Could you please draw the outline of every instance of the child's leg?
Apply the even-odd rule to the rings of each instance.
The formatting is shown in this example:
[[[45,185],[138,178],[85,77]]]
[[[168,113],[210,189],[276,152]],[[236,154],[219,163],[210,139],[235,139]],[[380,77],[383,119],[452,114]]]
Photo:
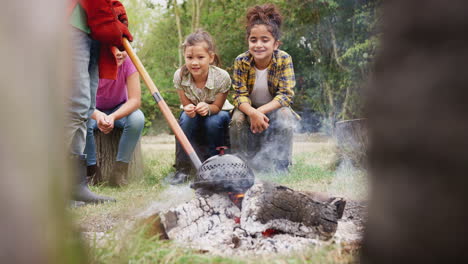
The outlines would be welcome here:
[[[119,120],[115,121],[114,126],[124,129],[120,138],[118,152],[116,160],[122,162],[129,163],[133,154],[134,150],[143,130],[144,126],[144,116],[141,110],[138,109],[129,115]]]
[[[97,128],[97,122],[93,119],[89,119],[87,122],[86,127],[87,125],[86,143],[84,152],[86,155],[87,166],[91,166],[96,164],[97,163],[96,156],[96,149],[95,145],[94,132]]]
[[[248,121],[246,116],[241,110],[235,109],[233,113],[229,128],[230,137],[232,153],[238,154],[246,161],[249,157],[248,145],[248,141],[250,130]]]
[[[270,156],[270,159],[274,160],[275,166],[277,170],[282,171],[288,168],[289,165],[292,164],[292,157],[293,135],[294,128],[297,122],[290,108],[286,107],[283,107],[267,115],[270,117],[270,126],[267,130],[264,145],[268,145],[268,152],[275,153],[274,156]],[[262,145],[262,150],[265,149]]]
[[[204,121],[203,126],[205,133],[205,141],[208,146],[208,152],[210,157],[219,154],[215,147],[223,146],[225,145],[224,138],[225,132],[228,127],[230,119],[229,113],[226,111],[221,111],[214,115],[205,117]]]

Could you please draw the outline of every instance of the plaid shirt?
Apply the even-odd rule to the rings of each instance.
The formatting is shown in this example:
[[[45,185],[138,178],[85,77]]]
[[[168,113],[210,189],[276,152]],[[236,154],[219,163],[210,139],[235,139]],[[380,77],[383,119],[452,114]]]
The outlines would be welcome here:
[[[268,89],[274,100],[278,101],[282,106],[287,107],[293,102],[294,93],[293,89],[295,85],[295,78],[292,60],[291,56],[282,50],[275,50],[273,54],[272,60],[268,68]],[[240,104],[245,103],[251,104],[250,93],[251,95],[255,82],[255,63],[252,55],[248,51],[241,54],[236,58],[234,63],[233,86],[235,92],[234,97],[234,105],[238,108]]]

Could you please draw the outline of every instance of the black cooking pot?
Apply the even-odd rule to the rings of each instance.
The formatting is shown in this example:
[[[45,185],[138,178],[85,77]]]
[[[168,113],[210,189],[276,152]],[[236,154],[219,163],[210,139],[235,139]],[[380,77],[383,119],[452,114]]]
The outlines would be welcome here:
[[[196,178],[190,187],[194,189],[201,188],[213,192],[234,192],[243,193],[254,184],[254,173],[246,164],[242,159],[235,155],[229,154],[222,155],[218,155],[211,157],[204,162],[199,169]]]

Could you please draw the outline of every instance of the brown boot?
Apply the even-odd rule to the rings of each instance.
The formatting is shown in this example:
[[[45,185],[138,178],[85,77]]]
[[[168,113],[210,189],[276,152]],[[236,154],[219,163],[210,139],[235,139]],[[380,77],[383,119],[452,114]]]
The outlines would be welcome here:
[[[122,187],[128,184],[127,180],[127,176],[128,168],[129,164],[124,162],[118,161],[116,161],[110,175],[109,181],[109,185],[115,187]]]

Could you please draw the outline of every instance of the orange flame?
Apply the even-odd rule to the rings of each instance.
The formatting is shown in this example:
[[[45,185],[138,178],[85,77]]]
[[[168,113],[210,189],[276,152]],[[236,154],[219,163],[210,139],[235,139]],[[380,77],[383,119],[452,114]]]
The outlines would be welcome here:
[[[239,198],[243,198],[245,195],[243,193],[239,193],[239,194],[234,195],[234,197]]]
[[[239,193],[229,192],[228,194],[230,199],[234,204],[240,208],[241,208],[243,198],[245,197],[244,193]]]

